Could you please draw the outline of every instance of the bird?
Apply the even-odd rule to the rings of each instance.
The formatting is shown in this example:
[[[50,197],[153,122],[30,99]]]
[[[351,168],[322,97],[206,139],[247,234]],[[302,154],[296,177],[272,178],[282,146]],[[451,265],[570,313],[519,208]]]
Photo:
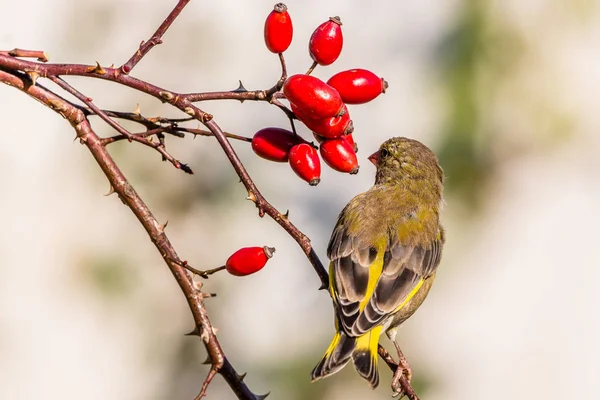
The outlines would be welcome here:
[[[311,373],[311,382],[327,377],[339,371],[351,360],[358,374],[366,380],[374,390],[379,384],[378,351],[380,336],[385,332],[395,346],[399,357],[398,369],[392,382],[392,390],[400,394],[399,378],[405,373],[409,381],[412,373],[396,340],[398,327],[411,316],[424,301],[432,286],[440,261],[446,233],[440,223],[440,213],[443,203],[444,173],[434,152],[417,140],[404,137],[394,137],[384,142],[377,151],[368,158],[376,167],[375,182],[369,190],[352,198],[339,215],[327,248],[329,263],[329,292],[332,298],[335,314],[335,335],[324,355]]]

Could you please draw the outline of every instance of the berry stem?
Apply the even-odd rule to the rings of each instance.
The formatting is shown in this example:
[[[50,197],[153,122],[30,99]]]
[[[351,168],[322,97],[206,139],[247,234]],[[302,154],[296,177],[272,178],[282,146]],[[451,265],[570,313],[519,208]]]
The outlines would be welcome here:
[[[318,64],[316,61],[314,61],[310,68],[307,70],[306,75],[310,75],[314,70]]]
[[[227,267],[224,265],[216,268],[203,271],[187,266],[185,268],[198,275],[205,279],[208,279],[210,274],[211,275],[217,272],[224,270]]]

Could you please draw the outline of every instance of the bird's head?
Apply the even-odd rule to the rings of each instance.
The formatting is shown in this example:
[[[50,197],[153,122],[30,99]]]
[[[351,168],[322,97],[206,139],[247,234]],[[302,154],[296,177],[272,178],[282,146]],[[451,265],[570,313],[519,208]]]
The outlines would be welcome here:
[[[391,184],[400,183],[408,181],[425,181],[440,187],[443,183],[443,171],[439,164],[437,157],[429,148],[420,142],[415,140],[403,137],[395,137],[386,141],[380,146],[379,150],[370,156],[369,159],[377,168],[375,184]]]

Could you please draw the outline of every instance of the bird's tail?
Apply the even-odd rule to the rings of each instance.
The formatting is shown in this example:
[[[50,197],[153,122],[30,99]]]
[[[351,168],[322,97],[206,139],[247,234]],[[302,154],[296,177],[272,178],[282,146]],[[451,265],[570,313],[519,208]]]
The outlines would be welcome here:
[[[318,364],[316,365],[311,374],[311,381],[315,381],[322,378],[332,375],[344,367],[350,359],[356,346],[356,338],[349,337],[345,333],[337,331],[325,354]]]
[[[311,376],[311,381],[315,381],[322,378],[329,376],[337,372],[345,366],[352,356],[354,365],[358,373],[374,388],[379,384],[379,378],[377,365],[378,355],[378,343],[382,327],[377,327],[363,335],[356,338],[347,336],[344,332],[337,332],[325,354],[321,360],[313,370]]]
[[[363,335],[356,338],[356,345],[352,355],[353,362],[356,370],[364,379],[368,381],[372,388],[376,388],[379,382],[378,365],[378,345],[382,327],[380,326],[371,330]]]

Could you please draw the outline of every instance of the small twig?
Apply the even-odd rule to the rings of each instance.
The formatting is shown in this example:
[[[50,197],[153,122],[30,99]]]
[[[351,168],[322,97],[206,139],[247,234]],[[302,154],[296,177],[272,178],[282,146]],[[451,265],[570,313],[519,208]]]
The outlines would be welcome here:
[[[267,91],[267,98],[272,98],[275,94],[281,90],[284,84],[287,79],[287,68],[285,60],[283,53],[278,54],[281,66],[282,71],[281,76],[276,85]]]
[[[203,383],[200,393],[196,396],[195,400],[200,400],[205,396],[209,385],[218,371],[214,366],[214,364],[211,364],[211,367],[207,376]]]
[[[124,112],[109,110],[100,110],[107,116],[113,118],[126,120],[138,123],[144,126],[150,130],[162,129],[162,132],[181,138],[185,137],[185,135],[177,126],[178,123],[193,120],[193,118],[179,118],[151,117],[149,118],[145,117],[138,112]],[[91,108],[73,104],[82,110],[86,116],[98,116]],[[115,141],[124,139],[124,137],[118,136],[122,139],[115,137]],[[159,124],[167,124],[167,126],[163,126]]]
[[[123,136],[129,140],[129,142],[135,141],[144,145],[152,148],[159,152],[165,161],[169,161],[174,167],[183,171],[189,174],[193,174],[193,170],[186,164],[182,163],[167,152],[164,143],[153,143],[147,138],[139,135],[135,135],[131,133],[114,121],[93,103],[92,99],[88,98],[65,81],[59,77],[51,76],[48,78],[67,91],[82,101],[100,117]]]
[[[148,41],[141,43],[138,49],[127,62],[120,67],[121,72],[125,74],[129,74],[141,59],[155,46],[162,43],[162,37],[190,0],[179,0],[176,6],[161,24]]]
[[[48,62],[49,58],[47,54],[43,51],[33,50],[28,50],[15,48],[15,49],[8,51],[0,51],[0,53],[6,54],[13,57],[30,58],[35,58],[41,62]]]
[[[114,121],[109,117],[98,107],[94,104],[92,99],[84,95],[69,84],[61,78],[56,76],[49,76],[48,78],[62,88],[80,100],[90,108],[97,115],[118,132],[125,137],[131,142],[133,139],[133,135]]]
[[[214,136],[214,134],[210,131],[198,129],[177,127],[177,130],[184,132],[190,133],[197,136]],[[248,142],[252,142],[252,138],[247,137],[226,132],[224,132],[224,133],[227,138]]]
[[[210,92],[192,93],[182,94],[181,97],[191,102],[198,102],[212,100],[238,100],[243,102],[247,100],[252,101],[269,101],[269,98],[267,94],[270,89],[268,90],[242,91],[232,91]]]
[[[167,127],[158,127],[160,128],[151,129],[144,132],[134,133],[131,135],[140,138],[144,138],[161,133],[168,129]],[[103,146],[106,146],[113,143],[126,139],[126,137],[121,135],[117,135],[119,136],[114,136],[105,138],[101,138],[101,142]]]

